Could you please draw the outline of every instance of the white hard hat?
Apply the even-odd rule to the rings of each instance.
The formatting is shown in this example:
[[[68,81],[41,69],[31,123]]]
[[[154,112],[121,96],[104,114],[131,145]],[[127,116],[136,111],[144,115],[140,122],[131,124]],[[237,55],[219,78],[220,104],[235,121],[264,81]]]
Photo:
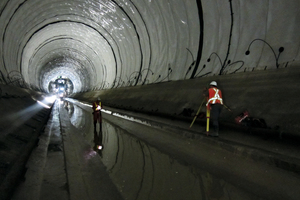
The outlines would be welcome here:
[[[96,99],[100,101],[101,100],[99,96],[98,98]]]
[[[210,85],[215,86],[217,86],[217,82],[216,81],[212,81],[210,84]]]

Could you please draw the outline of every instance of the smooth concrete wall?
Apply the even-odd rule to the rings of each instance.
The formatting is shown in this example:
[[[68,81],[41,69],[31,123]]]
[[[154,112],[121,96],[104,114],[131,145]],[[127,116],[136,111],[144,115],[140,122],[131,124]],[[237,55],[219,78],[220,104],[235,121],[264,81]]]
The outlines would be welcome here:
[[[299,104],[300,96],[299,92],[300,82],[300,67],[290,67],[281,69],[249,72],[236,74],[202,78],[180,81],[168,82],[157,84],[153,84],[142,86],[129,87],[83,93],[73,95],[74,98],[90,102],[94,101],[99,95],[104,105],[120,108],[158,114],[173,116],[182,116],[184,109],[193,109],[192,115],[195,114],[203,99],[202,93],[204,88],[213,80],[217,81],[223,93],[223,98],[226,105],[231,108],[231,112],[224,108],[221,115],[221,121],[235,124],[234,118],[244,110],[247,109],[251,116],[265,119],[267,125],[273,129],[279,125],[280,131],[300,136],[298,117],[300,113],[300,108]],[[206,111],[203,106],[202,111]],[[188,118],[192,119],[192,116]]]

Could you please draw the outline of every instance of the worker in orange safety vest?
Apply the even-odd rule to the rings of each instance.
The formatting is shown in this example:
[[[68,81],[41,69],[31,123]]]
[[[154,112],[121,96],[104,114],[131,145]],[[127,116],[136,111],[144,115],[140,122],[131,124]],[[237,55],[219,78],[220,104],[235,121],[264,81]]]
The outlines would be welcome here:
[[[212,81],[208,89],[205,88],[204,92],[204,96],[208,97],[207,98],[207,104],[206,102],[207,109],[210,109],[211,116],[213,128],[213,132],[209,133],[210,136],[213,136],[218,137],[219,133],[219,116],[222,110],[223,104],[222,94],[221,90],[217,88],[217,83],[216,81]]]
[[[102,105],[100,100],[102,100],[98,97],[96,101],[94,102],[92,107],[93,111],[92,115],[93,113],[94,129],[96,132],[96,125],[98,121],[99,123],[100,128],[100,132],[102,132],[102,117],[101,113]]]

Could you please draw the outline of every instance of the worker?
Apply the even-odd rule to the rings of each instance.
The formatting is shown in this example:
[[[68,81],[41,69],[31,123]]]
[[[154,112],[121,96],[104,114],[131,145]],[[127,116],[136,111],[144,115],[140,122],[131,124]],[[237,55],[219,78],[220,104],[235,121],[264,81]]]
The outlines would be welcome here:
[[[209,135],[211,136],[218,137],[219,133],[219,116],[222,110],[223,104],[222,94],[221,90],[217,88],[217,82],[215,81],[211,81],[208,89],[205,88],[204,95],[205,96],[207,97],[207,105],[206,103],[207,109],[209,109],[210,110],[213,128],[213,132],[210,132]]]
[[[99,127],[101,134],[102,132],[102,117],[101,112],[102,106],[100,97],[99,96],[95,102],[94,102],[92,107],[93,111],[93,115],[94,127],[95,132],[96,130],[96,125],[98,121],[99,123],[100,129]]]

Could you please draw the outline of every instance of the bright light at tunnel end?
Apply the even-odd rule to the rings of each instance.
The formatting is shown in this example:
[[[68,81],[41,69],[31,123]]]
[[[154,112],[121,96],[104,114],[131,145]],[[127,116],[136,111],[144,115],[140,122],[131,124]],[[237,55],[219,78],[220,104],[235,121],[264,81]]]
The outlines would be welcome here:
[[[45,101],[49,103],[54,103],[57,97],[55,96],[57,95],[53,95],[51,96],[45,97]]]

